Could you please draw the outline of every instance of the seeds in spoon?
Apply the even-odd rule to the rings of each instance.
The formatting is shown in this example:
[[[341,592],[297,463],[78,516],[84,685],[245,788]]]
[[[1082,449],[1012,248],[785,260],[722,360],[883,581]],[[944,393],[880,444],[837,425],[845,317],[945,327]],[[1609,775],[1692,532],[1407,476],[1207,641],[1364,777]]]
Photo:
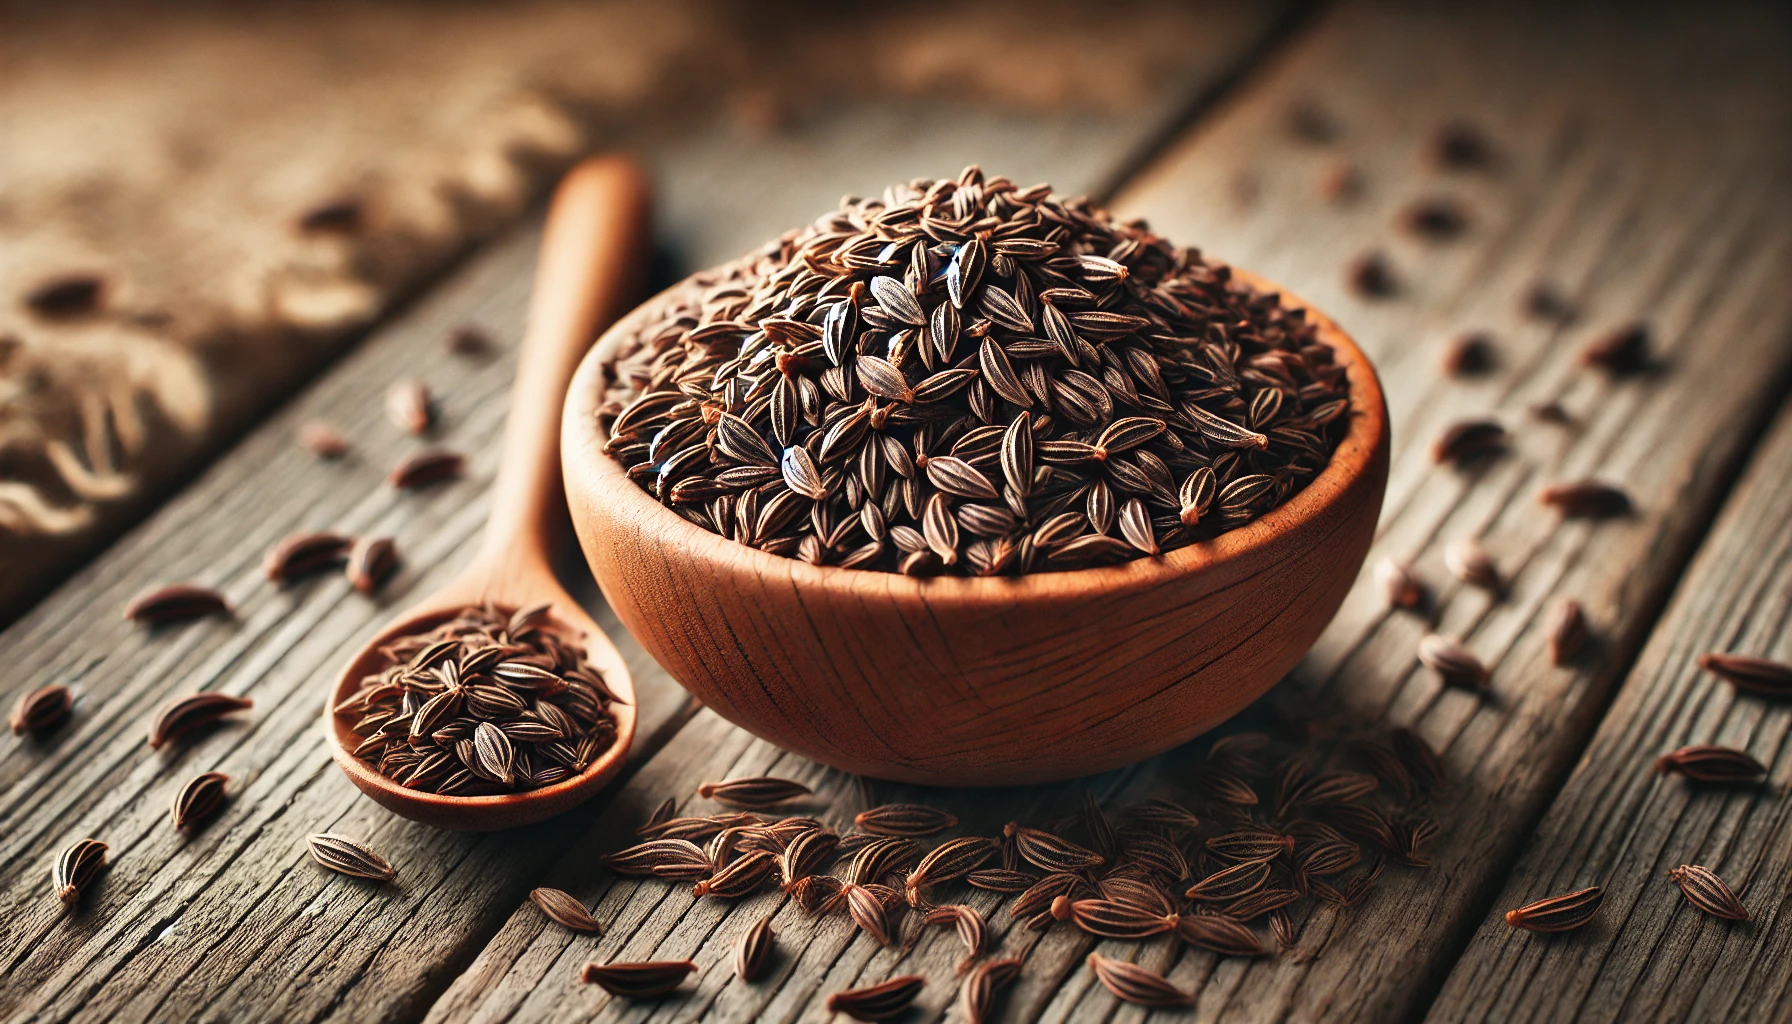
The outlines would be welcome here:
[[[1747,921],[1749,913],[1730,888],[1718,875],[1707,868],[1696,865],[1680,865],[1670,871],[1670,878],[1678,885],[1688,902],[1705,913],[1727,920]]]
[[[1655,761],[1656,771],[1662,773],[1678,773],[1693,781],[1712,783],[1751,783],[1759,781],[1767,772],[1767,768],[1755,758],[1743,751],[1715,745],[1692,745],[1663,755]]]
[[[154,627],[186,622],[210,615],[230,616],[230,608],[223,595],[213,589],[187,584],[178,584],[152,589],[141,593],[130,602],[124,613],[127,619],[136,623]]]
[[[1756,657],[1715,652],[1700,655],[1698,660],[1701,667],[1723,678],[1739,690],[1763,696],[1781,698],[1792,697],[1792,665]]]
[[[548,918],[567,928],[581,933],[602,934],[602,927],[579,899],[562,890],[544,887],[531,890],[530,898]]]
[[[829,1013],[844,1013],[856,1020],[867,1022],[885,1021],[899,1015],[911,1005],[924,987],[925,979],[919,976],[901,976],[870,987],[836,992],[830,995],[826,1003]]]
[[[395,868],[377,853],[353,838],[333,833],[321,833],[309,836],[307,842],[309,851],[314,860],[323,867],[345,875],[381,882],[391,881],[396,875]]]
[[[1562,895],[1546,898],[1506,912],[1505,919],[1510,926],[1537,932],[1560,932],[1582,927],[1594,917],[1602,903],[1603,891],[1600,886],[1593,886]]]
[[[756,777],[731,780],[724,782],[705,782],[699,786],[697,792],[700,797],[735,806],[752,809],[762,809],[805,796],[812,795],[813,791],[810,787],[791,780],[768,777]]]
[[[159,748],[171,740],[180,739],[196,730],[214,723],[227,714],[254,707],[252,699],[211,691],[206,691],[175,700],[162,708],[153,720],[148,736],[148,743],[153,748]]]
[[[207,772],[191,780],[177,792],[172,805],[172,818],[175,829],[188,829],[208,819],[222,807],[227,794],[228,776],[217,772]]]
[[[83,893],[106,865],[107,844],[88,838],[79,841],[62,852],[57,859],[52,870],[53,891],[64,904],[72,904],[78,901]]]
[[[62,724],[72,714],[73,695],[67,686],[59,685],[50,685],[33,690],[21,695],[10,716],[10,730],[15,735],[47,733]]]
[[[1133,963],[1091,953],[1087,961],[1097,979],[1108,991],[1125,1002],[1148,1007],[1163,1008],[1189,1005],[1193,1003],[1193,995],[1177,988],[1160,974]]]
[[[754,981],[760,977],[775,946],[775,935],[771,928],[772,918],[768,914],[741,935],[734,948],[734,962],[736,974],[744,981]]]
[[[598,985],[613,996],[635,999],[652,998],[665,995],[676,989],[697,967],[691,961],[662,961],[656,962],[615,963],[607,965],[589,963],[583,968],[582,981]]]

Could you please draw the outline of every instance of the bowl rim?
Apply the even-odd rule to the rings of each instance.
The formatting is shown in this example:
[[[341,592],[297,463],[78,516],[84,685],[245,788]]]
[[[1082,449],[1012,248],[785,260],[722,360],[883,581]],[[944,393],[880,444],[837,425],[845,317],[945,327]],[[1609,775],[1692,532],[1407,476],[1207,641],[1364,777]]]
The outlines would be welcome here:
[[[1349,428],[1324,469],[1284,503],[1243,526],[1166,553],[1103,566],[992,577],[939,576],[917,577],[883,571],[813,565],[800,559],[774,555],[707,531],[676,514],[630,480],[618,462],[601,451],[608,436],[596,416],[602,367],[621,332],[634,330],[640,318],[713,269],[691,274],[642,303],[607,329],[581,361],[563,405],[561,456],[568,500],[581,538],[586,532],[579,506],[608,507],[605,518],[634,518],[686,555],[734,573],[743,571],[789,577],[793,584],[884,601],[909,599],[947,608],[1065,601],[1142,590],[1203,573],[1216,574],[1266,553],[1305,524],[1339,511],[1369,468],[1388,430],[1388,415],[1379,379],[1366,354],[1337,322],[1306,300],[1258,275],[1230,266],[1231,278],[1260,293],[1274,295],[1285,309],[1302,309],[1345,370],[1351,402]]]

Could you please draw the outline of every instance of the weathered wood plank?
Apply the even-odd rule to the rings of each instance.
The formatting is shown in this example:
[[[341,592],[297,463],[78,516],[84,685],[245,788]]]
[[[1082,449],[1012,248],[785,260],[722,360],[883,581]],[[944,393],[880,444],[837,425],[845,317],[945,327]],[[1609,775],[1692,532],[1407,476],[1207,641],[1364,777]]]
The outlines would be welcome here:
[[[1778,286],[1792,266],[1792,202],[1773,185],[1786,171],[1784,83],[1760,12],[1720,12],[1713,23],[1667,14],[1626,25],[1585,15],[1359,5],[1330,13],[1266,75],[1115,200],[1120,211],[1147,216],[1162,233],[1281,280],[1339,317],[1380,361],[1396,423],[1396,464],[1377,554],[1411,557],[1434,591],[1426,614],[1387,613],[1365,578],[1319,646],[1271,700],[1337,709],[1332,724],[1346,732],[1409,724],[1444,752],[1457,783],[1437,811],[1444,830],[1429,872],[1394,870],[1365,905],[1308,916],[1299,939],[1318,961],[1225,961],[1155,942],[1136,954],[1196,993],[1195,1020],[1394,1020],[1423,1010],[1510,863],[1520,839],[1579,751],[1617,674],[1634,652],[1792,369],[1784,338],[1792,301]],[[435,1021],[619,1018],[822,1020],[827,992],[918,969],[932,978],[918,1020],[949,1012],[948,941],[931,935],[905,960],[846,934],[847,924],[778,913],[804,960],[757,987],[726,981],[727,941],[777,903],[766,895],[728,913],[662,885],[610,881],[592,862],[663,795],[685,794],[700,779],[772,769],[807,780],[816,770],[717,726],[712,741],[669,746],[549,877],[599,904],[610,936],[571,940],[523,906],[430,1013]],[[1008,1000],[1004,1019],[1132,1019],[1082,966],[1089,941],[1059,928],[1041,937],[1006,933],[1004,950],[1029,949],[1026,975]],[[1140,795],[1186,782],[1188,750],[1150,764],[1073,785],[987,793],[929,794],[984,834],[1009,818],[1047,820],[1071,806],[1080,785]],[[656,1005],[623,1005],[576,981],[583,961],[694,956],[701,970],[695,991]],[[1576,366],[1576,347],[1596,332],[1636,317],[1649,319],[1662,356],[1651,373],[1614,381]],[[1516,434],[1509,454],[1466,474],[1434,468],[1425,449],[1445,424],[1469,414],[1498,414]],[[1533,501],[1542,484],[1590,475],[1622,485],[1636,498],[1637,514],[1610,523],[1561,522]],[[1445,689],[1413,660],[1417,638],[1430,630],[1461,634],[1495,670],[1487,698]],[[1498,147],[1493,168],[1437,176],[1421,158],[1433,130],[1471,111]],[[1548,664],[1542,610],[1562,593],[1585,602],[1602,637],[1597,652],[1566,670]],[[1451,244],[1422,244],[1395,232],[1406,203],[1439,191],[1472,205],[1470,230]],[[1464,382],[1439,377],[1437,341],[1471,326],[1497,332],[1501,363],[1493,374]],[[1500,600],[1452,582],[1440,562],[1447,541],[1479,535],[1498,558],[1509,584]],[[1403,282],[1398,298],[1371,303],[1341,284],[1344,262],[1368,247],[1386,248]],[[1290,106],[1319,97],[1344,124],[1344,142],[1324,149],[1288,136]],[[1367,186],[1356,202],[1333,207],[1315,196],[1314,180],[1344,151],[1357,155]],[[1519,300],[1539,274],[1556,281],[1580,311],[1571,323],[1524,317]],[[1575,417],[1568,428],[1527,422],[1527,405],[1558,399]]]
[[[1743,695],[1697,666],[1696,657],[1711,650],[1792,660],[1792,414],[1789,406],[1751,464],[1568,782],[1556,798],[1430,1013],[1429,1020],[1734,1020],[1784,1017],[1792,976],[1792,931],[1785,922],[1792,876],[1792,838],[1785,790],[1792,717],[1786,704]],[[1770,768],[1769,783],[1760,787],[1698,787],[1651,770],[1655,756],[1698,742],[1744,748]],[[1595,884],[1605,887],[1604,903],[1592,925],[1560,936],[1529,935],[1504,925],[1502,912],[1554,893]],[[1751,913],[1753,923],[1733,925],[1704,915],[1687,905],[1665,872],[1684,862],[1708,866],[1729,881]]]
[[[319,381],[167,507],[0,636],[0,654],[9,666],[6,698],[50,682],[72,683],[79,695],[75,722],[43,743],[9,742],[0,751],[0,1017],[54,1020],[314,1019],[397,1020],[416,1017],[499,927],[570,841],[589,830],[609,795],[553,823],[495,837],[444,834],[400,820],[362,799],[332,767],[317,724],[323,689],[350,654],[390,615],[446,580],[465,562],[484,519],[538,228],[515,231]],[[1165,97],[1164,105],[1096,126],[1108,156],[1054,166],[1085,122],[1039,114],[987,137],[992,121],[942,113],[909,123],[907,158],[948,166],[886,170],[878,149],[864,144],[805,181],[829,196],[923,170],[949,173],[978,158],[1093,190],[1130,151],[1161,134],[1188,98]],[[733,256],[741,238],[765,239],[786,226],[783,210],[752,199],[781,190],[775,169],[830,147],[842,123],[826,120],[765,143],[750,161],[721,146],[691,144],[690,154],[734,162],[715,178],[673,180],[661,203],[674,223],[722,224],[728,231],[678,231],[680,262],[703,266]],[[277,590],[260,577],[261,555],[289,531],[324,528],[395,535],[406,566],[372,602],[331,578]],[[410,496],[382,484],[386,470],[415,446],[385,422],[381,399],[391,380],[422,376],[443,400],[436,440],[471,454],[469,478]],[[237,607],[237,617],[148,634],[118,620],[126,601],[145,586],[181,578],[221,587]],[[142,744],[149,714],[168,699],[203,687],[253,696],[255,711],[183,748],[152,752]],[[628,658],[643,702],[636,760],[645,759],[688,718],[688,700],[600,606],[596,613]],[[303,836],[326,828],[363,836],[400,866],[394,885],[372,888],[322,873],[304,855]],[[58,851],[87,834],[111,843],[113,866],[77,914],[64,914],[48,891],[47,869]],[[166,820],[168,799],[187,778],[210,769],[231,774],[235,796],[222,815],[190,840],[177,837]],[[1191,95],[1228,72],[1271,24],[1268,10],[1220,22],[1186,69]],[[318,464],[291,443],[296,425],[315,416],[333,421],[357,446],[341,464]],[[464,322],[483,324],[499,343],[494,358],[471,361],[443,354],[441,339]],[[651,163],[682,151],[662,139]],[[581,594],[602,605],[586,575]]]

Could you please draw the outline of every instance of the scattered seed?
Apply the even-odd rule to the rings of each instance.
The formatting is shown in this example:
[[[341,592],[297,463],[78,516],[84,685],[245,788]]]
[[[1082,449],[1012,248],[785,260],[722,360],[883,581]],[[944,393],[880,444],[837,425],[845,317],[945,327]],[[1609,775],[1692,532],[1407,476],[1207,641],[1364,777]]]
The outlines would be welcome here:
[[[749,982],[757,980],[761,975],[775,946],[775,935],[771,929],[772,917],[768,915],[743,932],[734,949],[735,970],[738,977]]]
[[[332,833],[322,833],[309,836],[307,840],[309,851],[316,862],[327,869],[349,876],[380,882],[391,881],[396,875],[396,870],[390,863],[362,843],[349,837]]]
[[[224,596],[215,590],[188,584],[175,584],[145,591],[131,601],[125,611],[125,618],[135,623],[154,627],[186,622],[210,615],[230,616],[231,610]]]
[[[1418,608],[1424,601],[1424,586],[1406,563],[1392,558],[1384,558],[1375,566],[1374,577],[1390,607],[1401,608]]]
[[[345,437],[329,424],[314,420],[302,424],[298,432],[298,440],[300,445],[318,457],[324,459],[337,459],[346,454],[351,446]]]
[[[1111,993],[1123,1001],[1143,1006],[1160,1008],[1191,1005],[1194,1001],[1192,995],[1177,988],[1160,974],[1130,962],[1110,958],[1091,952],[1087,962],[1099,982]]]
[[[1452,122],[1437,130],[1430,143],[1430,159],[1435,168],[1448,171],[1458,171],[1485,168],[1493,162],[1493,149],[1484,134],[1475,126],[1464,122]]]
[[[1453,377],[1469,377],[1486,373],[1493,369],[1497,361],[1496,348],[1493,338],[1485,332],[1468,332],[1457,336],[1445,345],[1440,360],[1441,368],[1446,375]]]
[[[864,832],[881,836],[922,836],[934,834],[957,825],[958,819],[951,814],[921,805],[899,804],[888,804],[866,810],[856,815],[854,821],[856,827]]]
[[[208,726],[228,714],[253,707],[253,699],[211,691],[205,691],[172,701],[163,707],[153,719],[148,736],[148,743],[153,748],[159,748],[169,741],[180,739],[198,729]]]
[[[402,489],[418,489],[440,481],[459,478],[465,472],[465,457],[457,452],[439,449],[429,449],[417,453],[407,458],[394,468],[387,478],[392,486]]]
[[[213,816],[222,807],[227,794],[228,776],[218,772],[207,772],[188,782],[177,792],[172,805],[172,818],[174,826],[177,830],[189,829]]]
[[[1692,781],[1721,784],[1728,783],[1745,784],[1760,781],[1767,773],[1767,768],[1759,761],[1745,752],[1731,748],[1712,745],[1691,745],[1660,756],[1655,763],[1656,772],[1681,774]]]
[[[1473,419],[1454,422],[1433,443],[1431,453],[1433,461],[1440,464],[1448,463],[1462,465],[1499,452],[1505,448],[1508,433],[1498,421],[1489,419]]]
[[[884,1021],[899,1015],[912,1004],[925,985],[925,979],[918,976],[901,976],[870,987],[833,993],[827,1000],[827,1008],[830,1013],[837,1012],[844,1013],[856,1020],[868,1022]]]
[[[663,961],[657,962],[615,963],[607,965],[589,963],[584,966],[581,977],[584,982],[596,984],[613,996],[634,999],[652,998],[666,995],[677,989],[688,976],[696,970],[696,965],[689,961]]]
[[[1571,661],[1589,639],[1589,631],[1583,607],[1576,599],[1565,597],[1558,600],[1552,608],[1546,628],[1552,663],[1558,666],[1564,665]]]
[[[1633,506],[1628,494],[1619,488],[1593,480],[1584,480],[1545,487],[1539,494],[1541,504],[1557,508],[1564,516],[1574,518],[1613,518],[1630,514]]]
[[[1041,830],[1022,827],[1010,822],[1003,832],[1013,837],[1020,857],[1029,863],[1043,870],[1056,873],[1076,871],[1099,866],[1105,859],[1099,854]]]
[[[1669,872],[1670,878],[1678,885],[1688,902],[1701,911],[1721,919],[1741,921],[1749,920],[1748,912],[1736,895],[1720,877],[1709,869],[1698,865],[1679,865]]]
[[[743,808],[762,809],[812,794],[813,790],[808,786],[789,780],[765,777],[730,780],[726,782],[705,782],[699,786],[697,792],[700,797]]]
[[[1461,235],[1467,228],[1469,219],[1459,203],[1444,196],[1417,200],[1402,213],[1402,224],[1410,232],[1423,238],[1435,241],[1443,241],[1453,239]]]
[[[1536,932],[1552,933],[1577,929],[1588,923],[1596,914],[1603,900],[1603,889],[1597,885],[1573,892],[1540,900],[1507,912],[1504,919],[1510,926]]]
[[[355,543],[353,538],[329,532],[309,532],[289,535],[271,549],[263,559],[263,570],[269,580],[278,583],[285,583],[339,564],[347,558],[351,546]]]
[[[27,293],[24,303],[36,314],[47,319],[64,319],[90,314],[98,310],[105,295],[105,282],[99,275],[85,273],[64,274],[42,282]]]
[[[1634,374],[1648,367],[1650,359],[1650,334],[1647,324],[1640,322],[1634,322],[1605,333],[1587,343],[1578,354],[1582,365],[1602,370],[1614,376]]]
[[[428,431],[434,420],[433,405],[430,390],[424,382],[414,379],[406,379],[395,383],[386,391],[385,408],[388,418],[402,430],[413,435],[420,435]]]
[[[957,969],[962,974],[982,952],[985,944],[986,925],[982,915],[973,908],[961,904],[935,907],[927,911],[923,920],[923,925],[953,924],[959,939],[966,949],[966,956]]]
[[[1393,271],[1384,254],[1376,251],[1358,256],[1345,266],[1345,282],[1354,292],[1363,297],[1379,299],[1392,297],[1398,290],[1397,282]]]
[[[471,325],[463,325],[450,333],[446,340],[446,347],[453,354],[465,356],[479,356],[487,354],[494,348],[493,342],[488,334],[479,327]]]
[[[1792,697],[1792,665],[1756,657],[1715,652],[1700,655],[1698,660],[1701,667],[1723,678],[1739,690],[1762,696],[1780,698]]]
[[[1002,991],[1009,987],[1020,975],[1022,962],[1018,957],[984,962],[971,970],[962,989],[962,999],[968,1024],[981,1024],[990,1019],[997,999]]]
[[[107,844],[88,838],[79,841],[61,853],[53,866],[52,875],[53,891],[64,904],[75,904],[106,865]]]
[[[1472,586],[1496,593],[1501,589],[1502,580],[1496,563],[1475,537],[1462,537],[1447,545],[1444,552],[1445,565],[1457,578]]]
[[[349,551],[345,567],[345,575],[351,585],[362,594],[373,594],[396,568],[398,561],[395,543],[391,537],[358,538]]]
[[[1459,639],[1437,634],[1429,634],[1420,640],[1418,648],[1418,659],[1441,676],[1447,685],[1478,690],[1488,681],[1488,670]]]
[[[1189,889],[1186,894],[1191,899],[1206,902],[1223,902],[1238,899],[1263,887],[1270,875],[1271,862],[1266,859],[1240,863],[1208,875]]]
[[[360,200],[349,197],[327,200],[301,214],[297,221],[297,226],[302,232],[317,234],[327,233],[348,234],[360,230],[363,220],[363,206]]]
[[[1250,927],[1231,917],[1211,914],[1183,915],[1176,929],[1179,936],[1190,945],[1226,956],[1256,957],[1268,953]]]
[[[52,684],[21,694],[10,716],[10,728],[13,735],[22,735],[28,732],[39,735],[52,731],[65,722],[72,714],[73,698],[69,687]]]
[[[594,934],[602,934],[603,928],[580,900],[563,890],[546,887],[533,889],[529,898],[553,921],[573,931]]]

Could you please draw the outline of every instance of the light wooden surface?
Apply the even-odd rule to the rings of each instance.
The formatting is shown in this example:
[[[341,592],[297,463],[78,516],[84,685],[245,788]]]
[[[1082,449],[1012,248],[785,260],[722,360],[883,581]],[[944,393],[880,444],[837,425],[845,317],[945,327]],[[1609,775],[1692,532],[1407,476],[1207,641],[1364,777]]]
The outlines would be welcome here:
[[[1119,194],[1116,209],[1286,284],[1340,320],[1376,360],[1390,400],[1395,446],[1389,498],[1373,553],[1411,557],[1433,593],[1425,614],[1385,612],[1365,577],[1313,652],[1269,699],[1330,710],[1345,729],[1405,723],[1443,750],[1453,778],[1430,871],[1391,870],[1363,905],[1307,917],[1299,938],[1316,962],[1222,960],[1163,941],[1101,947],[1160,967],[1198,998],[1185,1020],[1302,1021],[1551,1017],[1760,1019],[1784,1001],[1785,707],[1738,701],[1688,665],[1704,643],[1783,655],[1786,426],[1760,452],[1732,506],[1711,526],[1792,380],[1792,133],[1786,14],[1762,6],[1639,12],[1604,18],[1568,10],[1344,4],[1320,12]],[[823,1021],[828,992],[911,971],[933,978],[911,1020],[957,1019],[950,936],[930,933],[904,960],[856,935],[844,918],[807,919],[769,893],[738,902],[691,899],[689,887],[614,878],[594,864],[661,800],[710,779],[768,771],[816,784],[815,813],[850,815],[862,797],[847,780],[690,708],[619,631],[644,701],[636,775],[606,798],[546,826],[476,839],[411,826],[360,800],[327,763],[314,712],[322,677],[387,613],[330,579],[275,593],[255,571],[261,552],[290,529],[328,525],[395,532],[408,565],[382,599],[395,606],[459,567],[483,518],[510,357],[472,364],[437,356],[439,337],[471,317],[512,343],[535,238],[512,235],[359,351],[184,494],[0,638],[16,687],[71,680],[82,692],[75,725],[44,744],[0,747],[0,1014],[21,1019],[790,1020]],[[1203,751],[1199,742],[1143,764],[1063,786],[958,793],[875,786],[877,799],[925,797],[959,813],[963,832],[988,834],[1009,818],[1047,822],[1077,807],[1083,787],[1119,801],[1176,788]],[[1093,981],[1083,959],[1094,945],[1067,927],[1017,935],[992,917],[999,947],[1030,952],[1002,1020],[1138,1020]],[[381,420],[384,385],[420,366],[446,400],[445,439],[474,452],[471,479],[417,495],[393,495],[376,481],[407,446]],[[1745,738],[1775,764],[1774,788],[1752,798],[1696,798],[1634,768],[1681,738]],[[225,585],[240,615],[149,638],[116,621],[114,611],[146,581],[190,577]],[[1501,932],[1499,911],[1609,867],[1613,893],[1595,929],[1553,944]],[[202,685],[254,695],[256,712],[188,747],[151,757],[139,736],[160,701]],[[586,959],[688,956],[701,968],[685,997],[628,1006],[575,979]],[[1758,917],[1746,931],[1694,918],[1656,875],[1684,852],[1714,858]],[[381,890],[319,874],[298,842],[324,825],[364,835],[399,863],[399,882]],[[115,863],[79,915],[65,918],[45,890],[55,851],[89,833],[113,843]],[[1533,500],[1540,485],[1593,474],[1627,488],[1638,512],[1617,521],[1561,523]],[[185,843],[167,827],[165,800],[185,778],[214,767],[249,783],[220,819]],[[1509,453],[1467,474],[1432,466],[1427,447],[1448,422],[1492,413],[1515,432]],[[1582,342],[1636,317],[1649,320],[1661,357],[1649,373],[1614,381],[1575,363]],[[1418,637],[1431,628],[1458,634],[1495,669],[1487,699],[1445,689],[1412,659]],[[1433,131],[1460,118],[1479,124],[1495,147],[1492,167],[1443,175],[1424,159]],[[1568,668],[1548,664],[1543,610],[1564,593],[1587,605],[1598,641]],[[780,953],[768,982],[731,982],[727,945],[740,930],[775,909]],[[543,883],[597,902],[607,935],[580,939],[549,927],[523,894]],[[1456,583],[1441,566],[1445,544],[1479,534],[1509,580],[1501,600]],[[1458,240],[1423,244],[1397,226],[1410,201],[1444,193],[1466,204],[1471,223]],[[297,421],[321,411],[361,443],[347,466],[316,466],[289,445]],[[1450,381],[1436,371],[1443,341],[1470,327],[1493,332],[1499,363],[1489,375]],[[1401,285],[1396,297],[1369,302],[1344,288],[1345,263],[1370,248],[1385,250]],[[1569,323],[1524,316],[1520,299],[1539,276],[1554,282],[1578,311]],[[1287,131],[1290,108],[1319,102],[1340,124],[1338,140],[1319,146]],[[1320,199],[1316,184],[1341,157],[1357,163],[1362,192],[1341,204]],[[1553,398],[1574,416],[1567,427],[1529,422],[1525,407]],[[1652,646],[1644,647],[1687,563],[1706,545]]]
[[[10,740],[0,744],[0,1020],[418,1019],[606,803],[606,797],[548,824],[486,837],[445,833],[401,820],[361,797],[329,761],[318,712],[331,677],[384,620],[450,579],[473,558],[486,514],[540,229],[534,220],[506,234],[347,357],[158,512],[0,635],[7,699],[50,682],[70,684],[78,695],[73,723],[42,742]],[[1086,160],[1055,173],[1051,158],[1078,119],[1025,118],[1039,130],[978,134],[944,116],[917,121],[910,143],[957,168],[972,160],[1030,168],[1072,190],[1096,189],[1256,47],[1274,11],[1226,21],[1186,68],[1184,97],[1103,128],[1112,167]],[[291,531],[325,529],[395,536],[404,565],[372,601],[332,576],[275,589],[261,575],[262,554]],[[469,453],[468,478],[408,494],[384,485],[386,471],[424,442],[401,436],[382,412],[387,385],[411,375],[423,378],[441,401],[439,425],[427,441]],[[645,764],[695,709],[598,601],[589,577],[566,579],[626,657],[641,699],[633,765]],[[149,716],[166,701],[204,687],[253,696],[255,711],[189,745],[152,753],[142,741]],[[120,620],[122,607],[144,587],[177,579],[220,587],[238,614],[151,635]],[[324,829],[368,840],[400,866],[396,883],[375,888],[325,874],[305,857],[303,836]],[[49,863],[70,843],[89,834],[110,843],[113,866],[73,916],[47,895]],[[168,826],[168,800],[188,778],[211,769],[231,774],[234,798],[207,828],[184,840]],[[736,160],[743,190],[768,187],[751,172],[828,144],[823,125],[762,142],[751,160]],[[326,418],[354,442],[342,463],[319,463],[293,442],[300,422]],[[876,153],[863,149],[864,162],[839,161],[815,182],[837,192],[881,183]],[[697,267],[730,258],[739,235],[693,235],[673,259]],[[663,191],[659,212],[677,221],[723,201],[713,188]],[[443,340],[464,324],[481,325],[496,341],[489,359],[446,355]],[[732,231],[767,238],[788,226],[774,211],[752,229],[751,191],[741,191],[732,205]],[[580,565],[568,537],[562,569]]]

